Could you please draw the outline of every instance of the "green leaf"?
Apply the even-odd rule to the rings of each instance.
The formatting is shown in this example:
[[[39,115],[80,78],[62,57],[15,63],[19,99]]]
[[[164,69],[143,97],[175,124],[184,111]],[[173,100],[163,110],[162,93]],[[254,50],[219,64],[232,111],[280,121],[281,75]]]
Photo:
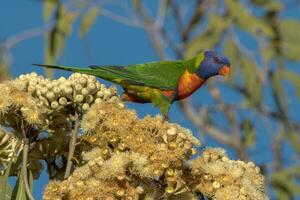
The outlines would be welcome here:
[[[237,47],[233,41],[234,40],[231,35],[227,37],[224,46],[224,52],[228,58],[232,61],[234,61],[234,65],[231,69],[230,74],[227,79],[227,80],[229,83],[230,84],[234,84],[235,82],[235,77],[237,74],[240,64],[240,60],[241,56],[239,51]]]
[[[254,129],[254,127],[251,121],[247,119],[243,121],[242,121],[240,125],[242,132],[243,130],[243,135],[242,139],[243,143],[246,147],[250,147],[250,146],[254,145],[256,137],[256,133]]]
[[[252,15],[240,1],[232,0],[226,0],[226,4],[229,12],[229,14],[234,20],[238,26],[239,27],[244,30],[253,34],[258,35],[261,33],[268,37],[273,37],[274,33],[271,27],[264,20]]]
[[[44,21],[49,21],[50,18],[53,14],[59,2],[58,0],[44,0],[44,8],[43,15]]]
[[[241,64],[242,64],[241,68],[244,82],[244,87],[246,88],[247,92],[249,95],[249,101],[250,105],[254,106],[254,107],[258,105],[261,100],[262,96],[262,91],[263,85],[262,87],[262,82],[258,75],[258,70],[257,66],[252,60],[245,58],[244,58]]]
[[[81,19],[80,23],[79,34],[81,37],[85,36],[90,28],[95,22],[99,14],[99,8],[97,7],[93,7],[87,12],[85,14]]]
[[[291,82],[294,88],[295,88],[296,94],[298,97],[299,99],[300,97],[300,75],[294,72],[284,69],[285,70],[281,69],[279,73],[281,74],[282,78],[287,80]]]
[[[300,136],[298,132],[294,130],[290,130],[290,131],[286,133],[288,139],[291,144],[296,152],[300,155]]]
[[[12,193],[12,199],[23,200],[27,200],[26,194],[25,191],[24,183],[23,179],[23,175],[22,170],[20,170],[17,177],[17,181]]]
[[[298,167],[293,167],[276,172],[271,176],[271,181],[276,193],[277,193],[278,199],[283,200],[287,199],[288,200],[293,199],[298,195],[300,194],[300,186],[299,181],[300,171],[300,167],[296,166]]]
[[[282,20],[281,22],[280,20],[279,26],[282,38],[282,47],[283,51],[282,52],[286,58],[292,61],[299,61],[300,59],[300,45],[299,47],[300,39],[300,34],[298,34],[300,31],[300,25],[299,21],[295,20]]]
[[[57,10],[56,16],[55,21],[56,19],[56,23],[52,30],[46,34],[45,63],[50,64],[54,64],[58,58],[61,53],[63,48],[64,48],[65,38],[72,33],[72,27],[73,23],[77,16],[77,14],[72,12],[68,12],[65,7],[66,6],[59,6]],[[50,79],[53,74],[53,70],[49,69],[45,69],[46,71],[46,76]]]
[[[12,163],[10,163],[5,170],[4,174],[1,176],[0,177],[0,199],[6,200],[10,200],[11,199],[12,191],[12,190],[8,182],[8,178],[9,176]]]
[[[217,43],[221,41],[221,37],[225,30],[230,24],[230,19],[221,17],[219,16],[215,13],[211,13],[208,17],[208,24],[205,31],[201,33],[189,42],[187,46],[186,57],[192,57],[199,53],[199,52],[204,50],[207,49],[211,49],[217,45]]]

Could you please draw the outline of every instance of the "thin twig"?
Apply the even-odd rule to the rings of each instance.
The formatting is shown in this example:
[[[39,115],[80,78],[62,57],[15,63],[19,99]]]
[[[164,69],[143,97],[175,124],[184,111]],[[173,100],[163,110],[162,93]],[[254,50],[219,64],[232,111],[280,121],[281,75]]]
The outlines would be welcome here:
[[[27,196],[30,200],[34,200],[34,198],[31,193],[28,181],[27,166],[27,162],[29,147],[29,141],[26,139],[24,139],[23,153],[22,170],[23,174],[23,178],[25,189],[26,194]]]
[[[24,147],[23,145],[22,163],[23,181],[24,181],[25,191],[27,196],[30,200],[34,200],[34,197],[33,197],[29,187],[28,179],[27,168],[27,163],[29,148],[29,139],[27,139],[24,121],[22,119],[21,124],[21,130],[23,137]]]
[[[162,60],[166,60],[168,56],[166,54],[164,46],[162,44],[163,41],[161,39],[158,34],[158,30],[150,15],[147,13],[147,9],[141,6],[140,8],[136,9],[136,10],[143,20],[144,26],[148,34],[151,41],[159,56]]]
[[[48,23],[42,26],[38,27],[31,28],[22,32],[19,33],[6,39],[3,44],[4,44],[5,49],[8,50],[12,48],[12,47],[25,40],[43,35],[46,32],[52,29],[54,25],[53,21]]]
[[[72,160],[74,155],[76,143],[77,135],[78,135],[79,123],[79,118],[77,114],[75,114],[75,122],[74,127],[71,134],[69,145],[69,150],[68,154],[67,163],[66,169],[64,177],[65,179],[69,177],[71,171],[72,165]]]

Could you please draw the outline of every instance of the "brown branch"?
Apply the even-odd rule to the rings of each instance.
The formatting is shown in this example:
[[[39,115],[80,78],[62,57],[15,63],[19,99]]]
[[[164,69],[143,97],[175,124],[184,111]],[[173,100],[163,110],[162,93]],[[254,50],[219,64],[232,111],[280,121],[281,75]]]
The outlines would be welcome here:
[[[69,150],[68,154],[67,163],[66,169],[64,177],[65,179],[69,177],[71,171],[72,165],[72,160],[74,155],[76,143],[78,133],[79,125],[79,118],[77,113],[75,113],[75,120],[73,129],[71,133],[69,144]]]
[[[274,166],[274,171],[279,171],[282,167],[282,141],[284,137],[281,131],[276,135],[276,136],[273,143],[274,159],[273,168]]]
[[[149,14],[147,14],[147,12],[140,4],[140,7],[136,8],[136,12],[140,15],[143,21],[145,29],[146,29],[150,39],[159,56],[162,60],[166,60],[167,59],[167,55],[165,52],[165,50],[161,43],[162,43],[161,39],[158,34],[157,31],[158,30]]]

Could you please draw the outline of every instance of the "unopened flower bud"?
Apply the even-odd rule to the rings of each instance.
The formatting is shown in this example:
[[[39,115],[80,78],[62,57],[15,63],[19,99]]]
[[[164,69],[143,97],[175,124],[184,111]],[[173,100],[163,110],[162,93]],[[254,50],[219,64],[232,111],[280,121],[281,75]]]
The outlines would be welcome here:
[[[84,99],[83,95],[76,95],[74,99],[75,101],[76,102],[81,103]]]
[[[60,97],[59,100],[59,104],[64,106],[67,105],[67,99],[64,97]]]
[[[54,92],[50,91],[48,91],[46,95],[47,99],[50,101],[52,101],[56,99],[56,94],[55,96]]]
[[[85,85],[87,82],[86,78],[82,77],[79,79],[79,83],[84,86],[85,86]]]
[[[81,93],[83,96],[87,96],[89,94],[89,90],[86,88],[82,88]]]
[[[90,107],[88,103],[84,103],[82,106],[82,110],[87,111]]]
[[[57,101],[52,101],[51,103],[51,107],[52,109],[56,109],[60,106],[59,105]]]

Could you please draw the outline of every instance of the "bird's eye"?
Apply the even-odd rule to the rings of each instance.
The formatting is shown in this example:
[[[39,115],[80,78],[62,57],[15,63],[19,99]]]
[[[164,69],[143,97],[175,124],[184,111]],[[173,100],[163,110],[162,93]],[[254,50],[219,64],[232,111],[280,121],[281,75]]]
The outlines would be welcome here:
[[[218,57],[214,57],[214,62],[218,64],[222,63],[221,62],[221,61]]]

